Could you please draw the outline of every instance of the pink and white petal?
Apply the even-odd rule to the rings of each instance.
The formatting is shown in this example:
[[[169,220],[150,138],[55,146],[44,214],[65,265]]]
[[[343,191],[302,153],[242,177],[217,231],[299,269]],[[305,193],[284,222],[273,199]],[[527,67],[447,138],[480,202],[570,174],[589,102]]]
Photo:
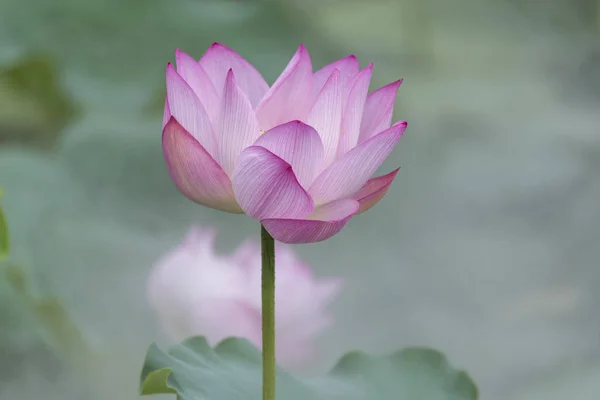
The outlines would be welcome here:
[[[343,88],[339,69],[334,69],[329,78],[318,95],[307,120],[308,124],[315,128],[320,135],[324,150],[324,166],[326,167],[331,164],[336,157],[341,127],[343,99],[342,101]]]
[[[212,208],[233,213],[243,213],[242,209],[237,205],[229,178],[212,157],[196,139],[172,117],[163,129],[162,140],[163,152],[169,173],[173,181],[181,192],[187,197],[193,201]]]
[[[233,263],[246,270],[251,271],[257,264],[260,264],[261,250],[257,243],[251,240],[245,240],[235,251],[232,255],[231,259]]]
[[[341,199],[319,207],[310,217],[310,219],[265,219],[261,220],[262,224],[269,233],[276,239],[282,242],[291,244],[310,243],[322,241],[327,239],[339,232],[356,212],[359,208],[359,204],[356,200],[350,199]]]
[[[269,89],[268,85],[260,73],[247,61],[235,51],[220,43],[213,43],[207,50],[201,58],[199,63],[209,76],[219,96],[222,94],[227,74],[229,69],[233,69],[238,85],[247,96],[253,107],[257,105]]]
[[[320,136],[314,128],[300,121],[292,121],[273,128],[259,137],[253,145],[263,147],[290,164],[295,175],[302,187],[308,188],[315,178],[321,171],[323,167],[324,151]]]
[[[214,242],[216,238],[217,234],[217,230],[211,227],[209,228],[200,227],[194,224],[188,231],[185,236],[181,244],[179,249],[184,249],[188,251],[192,249],[204,249],[207,251],[213,251],[214,247]]]
[[[277,125],[294,120],[304,120],[307,116],[312,104],[312,66],[310,56],[304,45],[301,45],[285,69],[268,91],[256,108],[256,112],[260,129],[267,131]]]
[[[247,148],[241,153],[232,178],[235,196],[242,209],[250,216],[259,220],[267,218],[304,218],[312,213],[314,209],[314,204],[311,198],[298,182],[290,164],[266,149],[258,146],[252,146]]]
[[[348,84],[359,72],[360,68],[359,63],[355,55],[350,55],[325,66],[313,74],[314,83],[313,92],[315,97],[317,96],[330,76],[334,69],[338,69],[340,73],[341,84],[344,89]]]
[[[359,143],[363,142],[371,137],[375,134],[380,132],[390,127],[396,97],[398,89],[403,80],[397,80],[369,94],[367,97],[362,118],[360,130]]]
[[[231,176],[235,168],[236,161],[243,149],[253,144],[260,135],[260,133],[253,108],[243,91],[237,86],[233,70],[229,70],[225,83],[223,96],[221,103],[218,127],[219,149],[219,163],[227,174]]]
[[[337,160],[321,173],[310,187],[309,191],[317,206],[347,197],[358,191],[368,180],[392,151],[406,128],[406,122],[401,122],[360,144]]]
[[[213,124],[216,124],[216,120],[218,116],[220,94],[218,94],[209,76],[199,63],[190,56],[177,48],[176,53],[176,63],[177,71],[192,89],[198,97],[202,103]]]
[[[367,96],[373,68],[373,64],[371,64],[358,74],[352,83],[352,86],[345,100],[343,115],[341,126],[342,125],[338,148],[338,157],[344,154],[356,146],[359,137],[362,118]]]
[[[341,278],[330,278],[319,281],[317,284],[316,292],[314,298],[314,302],[316,302],[319,308],[323,307],[331,303],[340,292],[343,281]]]
[[[189,326],[188,336],[183,339],[186,339],[192,336],[204,335],[211,346],[215,346],[226,338],[233,337],[242,337],[247,339],[257,347],[261,347],[261,315],[260,310],[249,306],[245,302],[223,296],[220,298],[216,296],[214,297],[208,297],[194,303],[190,313],[186,315]]]
[[[385,175],[371,179],[357,192],[350,196],[359,202],[360,207],[356,215],[363,213],[372,207],[384,197],[391,185],[400,168],[397,169]]]
[[[203,105],[192,89],[176,71],[172,64],[169,63],[166,70],[167,101],[170,109],[170,113],[186,131],[190,133],[206,150],[213,157],[217,155],[217,146],[216,139],[211,121]]]

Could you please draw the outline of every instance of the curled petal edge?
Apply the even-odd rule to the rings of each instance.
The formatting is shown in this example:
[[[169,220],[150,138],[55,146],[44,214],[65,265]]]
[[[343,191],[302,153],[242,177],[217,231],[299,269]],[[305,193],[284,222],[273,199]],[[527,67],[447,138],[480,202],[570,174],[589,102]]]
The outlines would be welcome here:
[[[398,168],[393,171],[385,175],[370,179],[361,189],[351,196],[353,198],[359,202],[360,206],[355,215],[362,214],[371,208],[381,200],[387,193],[400,168]]]

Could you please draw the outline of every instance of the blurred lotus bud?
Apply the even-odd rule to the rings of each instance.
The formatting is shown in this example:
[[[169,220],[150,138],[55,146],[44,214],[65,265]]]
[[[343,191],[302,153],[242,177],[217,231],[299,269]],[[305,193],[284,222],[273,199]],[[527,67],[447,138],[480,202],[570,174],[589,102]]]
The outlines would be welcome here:
[[[244,242],[233,254],[224,255],[215,253],[214,244],[216,231],[194,227],[189,231],[183,243],[157,261],[149,277],[148,294],[150,303],[157,313],[160,322],[169,337],[177,342],[192,336],[205,336],[212,346],[230,336],[246,338],[259,348],[261,347],[261,254],[257,243]],[[278,365],[289,369],[300,367],[316,355],[314,338],[332,322],[325,309],[338,293],[341,279],[316,279],[308,265],[299,260],[290,248],[278,243],[276,249],[276,347]]]

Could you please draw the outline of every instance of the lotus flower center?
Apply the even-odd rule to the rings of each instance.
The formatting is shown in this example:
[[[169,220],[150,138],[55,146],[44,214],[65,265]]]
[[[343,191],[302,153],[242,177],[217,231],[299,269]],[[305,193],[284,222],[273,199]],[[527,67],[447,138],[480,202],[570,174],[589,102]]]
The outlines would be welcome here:
[[[265,130],[261,130],[259,131],[260,135],[261,135],[265,133]]]

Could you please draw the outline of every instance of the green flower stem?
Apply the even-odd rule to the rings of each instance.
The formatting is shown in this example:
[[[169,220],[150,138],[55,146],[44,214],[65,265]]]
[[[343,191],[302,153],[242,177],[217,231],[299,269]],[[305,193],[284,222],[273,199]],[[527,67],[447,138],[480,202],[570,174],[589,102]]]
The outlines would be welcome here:
[[[264,226],[261,226],[262,269],[262,343],[263,365],[263,400],[275,400],[275,386],[276,368],[275,345],[275,245],[273,237],[268,233]]]

